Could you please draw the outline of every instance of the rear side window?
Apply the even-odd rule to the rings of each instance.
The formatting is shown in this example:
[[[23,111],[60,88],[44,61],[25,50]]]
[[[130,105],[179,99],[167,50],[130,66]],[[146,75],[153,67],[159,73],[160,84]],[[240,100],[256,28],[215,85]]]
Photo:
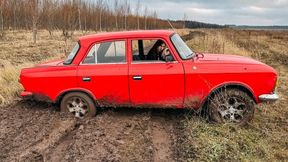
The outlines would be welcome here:
[[[125,41],[112,41],[110,42],[106,42],[94,44],[88,53],[86,57],[82,63],[85,64],[92,64],[111,63],[125,63],[126,61],[126,50]]]
[[[68,65],[71,64],[71,63],[75,57],[78,52],[80,48],[79,42],[77,42],[77,43],[74,47],[70,53],[64,61],[63,63],[64,65]]]

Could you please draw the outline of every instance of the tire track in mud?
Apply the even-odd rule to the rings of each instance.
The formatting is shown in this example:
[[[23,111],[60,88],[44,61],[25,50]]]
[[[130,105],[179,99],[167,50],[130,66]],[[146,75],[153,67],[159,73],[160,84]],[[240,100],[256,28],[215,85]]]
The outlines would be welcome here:
[[[153,145],[154,154],[153,155],[153,159],[155,162],[168,161],[173,161],[172,152],[172,145],[171,134],[170,129],[172,128],[172,124],[169,122],[167,122],[163,116],[159,116],[159,114],[157,114],[153,113],[151,121],[151,126],[152,128],[151,133],[151,138]]]
[[[0,108],[0,121],[1,119],[0,128],[0,161],[43,161],[44,156],[44,151],[48,149],[52,145],[58,141],[64,135],[69,132],[70,127],[73,127],[73,121],[75,120],[54,110],[56,109],[49,104],[41,102],[20,101],[12,105],[5,107]]]
[[[153,110],[151,114],[151,127],[152,131],[151,135],[151,139],[153,142],[153,147],[154,152],[153,157],[153,161],[166,161],[187,161],[187,159],[191,160],[195,159],[196,155],[195,150],[191,150],[191,147],[187,148],[187,135],[186,131],[187,131],[186,127],[187,121],[191,117],[200,117],[190,110],[186,110],[180,109],[181,110],[173,109],[157,110]]]
[[[117,110],[107,110],[95,117],[77,121],[77,128],[58,141],[55,146],[48,149],[48,150],[44,156],[46,161],[151,161],[151,154],[149,150],[149,144],[147,130],[148,117],[146,112],[129,110],[129,109],[122,109]]]
[[[18,161],[32,161],[33,159],[37,159],[34,157],[36,154],[37,158],[43,159],[43,161],[46,161],[45,151],[47,151],[50,147],[54,145],[58,142],[65,136],[75,129],[76,120],[67,120],[63,121],[56,121],[53,129],[45,139],[45,137],[38,143],[28,148],[23,152],[20,155]],[[54,160],[58,161],[58,159],[56,159]]]
[[[177,136],[177,130],[175,130],[175,125],[179,120],[179,114],[173,110],[145,109],[122,108],[118,109],[106,109],[99,113],[96,117],[79,120],[69,115],[56,111],[54,107],[46,103],[22,102],[0,109],[0,133],[0,161],[96,161],[175,161],[175,146],[180,146],[175,144]]]

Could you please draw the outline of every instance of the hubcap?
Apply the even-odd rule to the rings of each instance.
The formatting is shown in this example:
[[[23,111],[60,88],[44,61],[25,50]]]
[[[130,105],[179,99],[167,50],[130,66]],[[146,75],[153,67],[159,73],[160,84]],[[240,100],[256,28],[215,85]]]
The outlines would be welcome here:
[[[79,97],[72,97],[68,100],[67,105],[67,107],[69,111],[70,112],[74,114],[75,116],[75,117],[79,118],[83,118],[84,116],[88,111],[88,103],[87,105],[86,101]]]
[[[218,108],[218,111],[220,115],[225,122],[234,122],[239,123],[243,119],[244,113],[246,109],[246,105],[243,101],[243,100],[237,97],[227,97],[227,99],[222,100]]]

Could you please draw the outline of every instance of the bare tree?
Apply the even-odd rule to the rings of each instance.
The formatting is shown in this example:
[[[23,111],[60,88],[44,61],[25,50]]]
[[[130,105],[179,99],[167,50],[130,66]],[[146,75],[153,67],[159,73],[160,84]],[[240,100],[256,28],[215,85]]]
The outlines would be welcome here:
[[[13,3],[13,30],[17,29],[16,28],[16,7],[18,6],[17,1],[18,0],[14,0]]]
[[[64,36],[65,46],[64,52],[67,53],[67,40],[73,36],[74,32],[76,29],[78,24],[78,20],[77,18],[78,16],[77,5],[74,0],[73,2],[69,3],[65,3],[67,4],[63,5],[61,11],[63,12],[60,12],[62,16],[61,21],[61,22],[59,25],[62,30],[62,35]]]
[[[156,11],[154,9],[153,16],[152,16],[154,20],[154,28],[158,28],[157,27],[156,25],[158,24],[156,24],[157,22],[158,16]]]
[[[136,11],[137,23],[137,27],[139,31],[140,28],[140,11],[141,7],[140,0],[138,0],[136,6]]]
[[[42,24],[48,31],[51,38],[52,38],[53,34],[53,30],[56,28],[55,23],[55,16],[57,9],[56,9],[57,7],[55,2],[50,0],[43,0],[43,8],[41,16],[41,20],[43,21]]]
[[[78,9],[78,21],[79,25],[78,23],[79,27],[80,32],[82,30],[81,21],[81,3],[82,5],[81,0],[79,0],[77,6],[78,6],[77,11]]]
[[[145,6],[144,11],[144,28],[146,31],[147,27],[147,22],[148,10],[147,6]]]
[[[118,21],[119,11],[118,13],[119,7],[118,8],[119,4],[118,6],[118,0],[114,0],[114,7],[115,21],[115,26],[117,30],[118,28]]]
[[[128,0],[125,0],[124,3],[124,26],[125,30],[127,30],[127,26],[128,22],[127,24],[128,19],[127,21],[128,16],[130,13],[130,2],[129,4]]]
[[[99,30],[102,31],[102,19],[103,5],[103,0],[98,0],[97,3],[97,5],[99,9]]]
[[[39,0],[33,0],[29,2],[31,3],[30,6],[31,4],[32,18],[32,23],[33,27],[32,25],[33,35],[33,42],[36,43],[37,31],[38,15],[38,6]]]
[[[184,13],[183,20],[183,28],[185,28],[186,27],[187,15],[188,14]]]
[[[86,6],[88,5],[85,3],[82,4],[82,11],[83,9],[82,14],[83,12],[82,16],[83,14],[82,18],[84,15],[84,30],[86,33],[87,29],[87,15],[91,14],[90,13],[90,8]]]
[[[0,38],[3,38],[4,36],[4,15],[3,17],[4,12],[3,14],[4,6],[5,1],[4,0],[0,0],[0,14],[1,22],[0,20],[1,24]]]

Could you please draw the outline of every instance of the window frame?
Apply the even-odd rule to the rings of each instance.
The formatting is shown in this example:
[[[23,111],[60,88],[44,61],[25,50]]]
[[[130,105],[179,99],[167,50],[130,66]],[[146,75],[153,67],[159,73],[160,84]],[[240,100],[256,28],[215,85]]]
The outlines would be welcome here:
[[[127,54],[128,56],[127,44],[128,46],[127,39],[110,39],[108,40],[103,40],[91,43],[91,44],[86,52],[79,65],[87,65],[89,66],[94,65],[98,65],[113,64],[128,64],[128,58]],[[119,42],[122,41],[125,43],[125,62],[121,62],[109,63],[83,63],[85,59],[89,53],[92,48],[97,44],[100,44],[109,42],[117,42],[118,40]],[[114,43],[112,44],[116,45]]]

